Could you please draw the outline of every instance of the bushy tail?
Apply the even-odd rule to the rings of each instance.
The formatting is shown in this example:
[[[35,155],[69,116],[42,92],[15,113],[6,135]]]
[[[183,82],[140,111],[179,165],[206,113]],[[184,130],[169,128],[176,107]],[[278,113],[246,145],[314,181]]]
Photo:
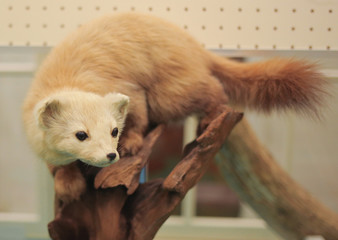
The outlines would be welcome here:
[[[319,116],[319,109],[325,102],[325,98],[329,95],[327,91],[328,80],[316,70],[316,66],[307,62],[291,59],[272,59],[264,62],[248,63],[240,63],[211,54],[212,58],[211,70],[212,74],[219,78],[223,84],[226,92],[229,97],[231,102],[249,107],[264,112],[269,112],[274,109],[279,110],[293,109],[297,112],[309,113]]]

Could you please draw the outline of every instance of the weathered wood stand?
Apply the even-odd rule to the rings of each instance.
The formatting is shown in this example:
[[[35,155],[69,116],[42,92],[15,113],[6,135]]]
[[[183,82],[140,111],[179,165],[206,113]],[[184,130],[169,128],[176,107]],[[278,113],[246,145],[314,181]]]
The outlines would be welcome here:
[[[228,182],[239,195],[256,209],[261,216],[267,220],[268,224],[287,239],[301,239],[308,235],[316,234],[324,236],[328,240],[338,239],[338,217],[324,207],[291,180],[274,162],[272,158],[258,142],[246,124],[238,127],[228,144],[222,145],[233,128],[241,119],[243,115],[228,108],[217,117],[199,137],[185,148],[184,157],[166,178],[155,180],[139,185],[139,175],[141,170],[146,164],[153,145],[162,131],[163,126],[158,127],[149,133],[145,140],[143,148],[137,156],[122,159],[115,164],[101,170],[84,166],[82,171],[88,181],[88,187],[87,191],[80,201],[61,206],[56,198],[55,211],[55,219],[48,226],[50,235],[53,240],[148,240],[153,239],[156,233],[185,195],[190,188],[194,186],[204,174],[209,164],[222,146],[222,150],[218,156],[218,162]]]
[[[302,240],[309,236],[321,236],[328,240],[338,240],[338,215],[324,206],[291,178],[276,162],[268,151],[259,142],[246,120],[243,120],[234,130],[226,142],[222,147],[217,158],[217,162],[227,182],[236,193],[246,202],[278,233],[286,240]]]

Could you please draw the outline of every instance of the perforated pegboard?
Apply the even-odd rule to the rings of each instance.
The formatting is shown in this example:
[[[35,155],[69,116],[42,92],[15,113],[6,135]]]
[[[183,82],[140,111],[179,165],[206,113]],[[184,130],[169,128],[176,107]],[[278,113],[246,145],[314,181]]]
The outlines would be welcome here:
[[[102,0],[94,1],[72,0],[60,0],[56,1],[44,0],[17,1],[9,0],[1,0],[0,11],[0,46],[53,46],[62,39],[65,35],[85,22],[103,14],[130,11],[144,12],[157,15],[173,22],[190,32],[194,36],[206,47],[212,49],[225,49],[296,50],[338,50],[338,0],[238,0],[181,0],[177,1],[151,0]]]

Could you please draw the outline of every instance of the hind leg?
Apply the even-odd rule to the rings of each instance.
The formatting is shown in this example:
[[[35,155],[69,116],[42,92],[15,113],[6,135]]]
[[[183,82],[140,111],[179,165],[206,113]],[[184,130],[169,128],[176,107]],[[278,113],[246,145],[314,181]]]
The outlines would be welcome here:
[[[203,100],[201,104],[202,109],[201,110],[204,114],[201,119],[199,125],[198,132],[199,134],[205,130],[212,120],[216,118],[218,115],[222,113],[227,106],[226,105],[228,102],[228,98],[224,90],[222,85],[217,78],[213,77],[209,77],[208,80],[208,84],[207,88],[203,97]]]

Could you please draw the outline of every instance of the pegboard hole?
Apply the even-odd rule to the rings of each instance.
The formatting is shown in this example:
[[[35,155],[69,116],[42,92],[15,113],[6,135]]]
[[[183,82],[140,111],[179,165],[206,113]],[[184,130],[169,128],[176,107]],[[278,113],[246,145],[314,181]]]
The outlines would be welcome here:
[[[277,49],[277,46],[275,44],[271,47],[275,50]]]
[[[223,45],[221,44],[219,44],[219,48],[222,49],[223,47]]]
[[[294,46],[294,45],[291,45],[290,47],[293,51],[295,47]]]
[[[327,50],[331,50],[331,47],[329,46],[326,47]]]
[[[318,32],[323,31],[324,33],[332,35],[337,33],[338,31],[333,24],[328,23],[321,26],[313,25],[313,27],[311,23],[304,27],[301,23],[299,24],[296,22],[289,24],[284,27],[284,25],[279,25],[275,26],[272,24],[266,28],[265,26],[257,22],[252,24],[250,28],[245,25],[241,26],[236,25],[239,23],[232,26],[234,31],[242,31],[240,33],[246,33],[246,31],[259,31],[255,33],[257,33],[271,30],[278,31],[274,33],[277,34],[284,31],[284,30],[289,31],[289,34],[295,35],[298,32],[304,32],[309,35],[312,35]],[[331,14],[330,16],[334,17],[337,12],[332,12],[337,9],[331,6],[328,6],[321,11],[321,9],[314,6],[306,7],[305,5],[304,9],[297,6],[291,6],[284,8],[279,9],[278,5],[273,6],[267,9],[263,6],[254,6],[249,8],[245,5],[240,4],[245,7],[236,6],[231,10],[238,13],[239,17],[246,12],[250,12],[258,17],[267,12],[273,15],[277,16],[287,11],[286,14],[290,14],[296,16],[303,14],[309,16],[316,17],[322,14],[328,13]],[[28,2],[24,3],[20,6],[21,5],[10,5],[15,3],[8,2],[10,4],[4,4],[3,10],[12,11],[11,15],[12,14],[17,12],[15,11],[30,13],[41,11],[45,11],[44,14],[49,14],[50,11],[57,11],[59,15],[61,15],[71,11],[82,11],[83,13],[88,11],[95,12],[95,9],[104,11],[104,6],[99,3],[100,7],[95,4],[89,5],[87,8],[87,5],[80,5],[76,4],[72,6],[65,4],[57,4],[54,8],[46,3],[42,3],[41,5],[32,5]],[[61,31],[60,27],[61,28],[72,28],[67,22],[67,25],[61,24],[60,22],[55,26],[47,21],[39,22],[36,23],[29,20],[26,22],[17,23],[12,20],[8,19],[3,25],[8,32],[16,30],[19,28],[21,28],[28,32],[36,29],[42,32],[46,33],[48,29],[54,27]],[[217,12],[222,15],[227,12],[230,11],[227,7],[227,5],[221,6],[217,5],[215,9],[213,9],[206,4],[197,8],[198,14],[202,14],[206,16],[207,12],[210,13],[215,10]],[[161,7],[163,12],[167,11],[169,15],[177,10],[183,13],[184,11],[196,14],[195,13],[193,6],[190,9],[190,4],[185,3],[186,7],[184,5],[177,9],[173,6],[166,4]],[[212,29],[218,31],[223,31],[227,30],[227,26],[220,22],[218,25],[216,21],[214,26],[210,25],[200,26],[204,23],[199,24],[197,31],[206,30],[210,31]],[[151,11],[155,13],[155,11],[160,10],[157,6],[145,5],[142,9]],[[309,43],[301,44],[296,42],[298,49],[305,48],[309,48],[310,50]],[[119,5],[115,6],[115,8],[113,4],[110,7],[110,12],[112,9],[117,12]],[[130,7],[132,11],[136,10],[141,10],[141,6],[139,9],[138,5]],[[26,42],[17,42],[14,38],[15,44],[23,44]],[[276,44],[281,47],[280,41],[275,41]],[[263,46],[261,42],[256,40],[256,41],[261,47]],[[189,29],[197,30],[190,25],[189,25]],[[188,25],[183,25],[184,29],[188,29]],[[31,40],[31,44],[36,44],[29,37],[28,40]],[[271,40],[268,46],[273,46]],[[313,49],[317,49],[318,46],[315,45]],[[295,26],[291,24],[297,24],[297,30]],[[254,44],[255,43],[251,43],[251,49]],[[335,48],[332,44],[331,50]],[[50,44],[53,45],[53,41],[50,41]],[[325,42],[322,49],[325,49]],[[12,39],[7,39],[6,43]],[[285,46],[290,47],[290,43]],[[41,46],[42,41],[38,42]],[[181,26],[186,23],[182,22]],[[277,12],[280,14],[273,14]],[[202,13],[206,11],[206,14]],[[310,15],[311,12],[314,15]],[[290,31],[294,31],[292,34]],[[314,31],[314,26],[316,28]],[[236,45],[234,43],[234,48]],[[128,7],[133,4],[130,4]],[[81,12],[78,12],[79,15]],[[205,34],[207,31],[204,31]],[[296,41],[290,40],[294,42]],[[330,27],[326,26],[329,25]]]
[[[135,7],[133,5],[130,9],[131,11],[135,11]]]
[[[98,11],[100,11],[101,7],[100,9],[100,6],[96,6],[95,10]]]
[[[239,44],[238,43],[236,47],[238,48],[236,49],[241,49],[241,45]]]
[[[308,49],[311,50],[313,49],[312,45],[309,45]]]
[[[255,44],[254,47],[256,50],[259,49],[259,45],[257,44]]]

